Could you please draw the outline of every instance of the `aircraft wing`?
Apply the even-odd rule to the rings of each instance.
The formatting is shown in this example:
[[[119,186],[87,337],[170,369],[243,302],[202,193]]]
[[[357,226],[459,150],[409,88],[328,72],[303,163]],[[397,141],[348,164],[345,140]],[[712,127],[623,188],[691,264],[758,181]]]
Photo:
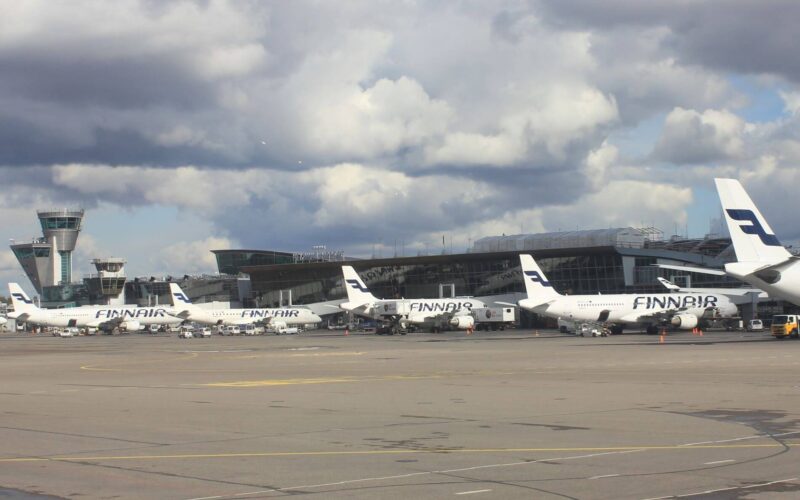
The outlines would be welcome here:
[[[796,263],[800,258],[797,256],[791,256],[790,258],[775,264],[766,265],[762,262],[736,262],[726,264],[726,270],[742,276],[752,274],[760,275],[765,274],[773,274],[782,272]]]
[[[182,310],[178,312],[170,312],[169,309],[166,313],[171,316],[176,317],[183,320],[189,319],[192,313],[188,310]]]
[[[519,301],[517,305],[524,308],[536,308],[544,306],[548,306],[552,304],[558,300],[554,299],[540,302],[533,304],[535,303],[529,302],[533,299],[526,298]]]
[[[86,323],[86,326],[90,328],[100,328],[109,327],[113,328],[118,326],[123,322],[123,318],[119,317],[116,318],[90,321]]]
[[[667,269],[704,274],[723,276],[727,274],[725,271],[707,268],[687,266],[674,265],[664,264],[656,264],[653,266],[657,267]]]
[[[634,313],[625,316],[620,320],[626,323],[660,323],[669,321],[675,314],[679,314],[685,309],[673,309],[667,310],[644,314]]]
[[[19,313],[16,317],[12,318],[19,323],[23,323],[27,321],[30,316],[28,313]]]
[[[256,324],[259,325],[265,325],[269,324],[272,318],[250,317],[239,317],[235,318],[226,318],[222,320],[222,324],[228,326],[235,326]]]

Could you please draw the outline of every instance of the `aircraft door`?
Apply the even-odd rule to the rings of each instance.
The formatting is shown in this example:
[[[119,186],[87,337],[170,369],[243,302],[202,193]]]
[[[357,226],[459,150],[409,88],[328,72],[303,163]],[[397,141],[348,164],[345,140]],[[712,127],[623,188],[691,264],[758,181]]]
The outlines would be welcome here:
[[[602,310],[600,313],[597,321],[600,322],[606,322],[608,319],[610,314],[610,310]]]

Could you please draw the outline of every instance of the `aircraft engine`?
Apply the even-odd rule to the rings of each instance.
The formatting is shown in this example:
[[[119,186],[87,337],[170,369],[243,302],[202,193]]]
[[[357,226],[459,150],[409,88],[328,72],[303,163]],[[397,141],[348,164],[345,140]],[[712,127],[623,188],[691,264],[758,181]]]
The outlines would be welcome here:
[[[692,314],[680,314],[675,316],[671,319],[671,323],[674,327],[687,330],[692,329],[696,327],[698,323],[698,317]]]
[[[131,332],[140,330],[143,327],[139,321],[123,321],[119,326],[120,330],[125,330]]]
[[[468,329],[474,327],[475,322],[473,317],[469,315],[461,315],[455,316],[449,322],[452,327],[459,329]]]

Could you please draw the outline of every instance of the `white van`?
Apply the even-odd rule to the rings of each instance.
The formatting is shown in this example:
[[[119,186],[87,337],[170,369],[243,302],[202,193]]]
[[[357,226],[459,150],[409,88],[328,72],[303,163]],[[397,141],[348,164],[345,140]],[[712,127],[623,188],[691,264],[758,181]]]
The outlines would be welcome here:
[[[226,335],[239,335],[241,334],[241,330],[239,326],[235,325],[226,325],[224,329],[223,334]]]
[[[56,336],[63,337],[71,337],[75,336],[79,334],[79,332],[78,328],[72,327],[65,327],[65,328],[57,330]]]
[[[748,321],[746,328],[747,331],[755,332],[757,331],[759,332],[764,330],[764,326],[762,320],[758,319],[753,319]]]

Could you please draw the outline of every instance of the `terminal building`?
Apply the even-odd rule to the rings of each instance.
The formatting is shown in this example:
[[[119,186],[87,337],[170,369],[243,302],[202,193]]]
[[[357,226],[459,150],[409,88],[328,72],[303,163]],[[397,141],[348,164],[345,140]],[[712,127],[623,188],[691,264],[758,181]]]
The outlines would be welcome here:
[[[459,254],[423,255],[346,261],[358,271],[371,291],[379,298],[429,298],[452,292],[457,296],[486,296],[525,292],[519,262],[519,253],[532,253],[559,293],[574,294],[667,292],[655,278],[664,277],[683,287],[739,288],[744,285],[734,278],[660,268],[656,264],[681,265],[719,269],[735,259],[730,239],[721,235],[696,239],[674,237],[665,240],[661,232],[652,228],[641,229],[628,227],[622,228],[487,237],[477,240],[467,252]],[[275,305],[290,294],[295,305],[346,299],[341,272],[341,261],[279,263],[241,266],[235,270],[250,276],[254,302],[263,306]],[[783,307],[779,302],[758,305],[765,315]],[[755,314],[752,303],[742,307],[744,318]],[[230,256],[237,250],[225,250]]]

